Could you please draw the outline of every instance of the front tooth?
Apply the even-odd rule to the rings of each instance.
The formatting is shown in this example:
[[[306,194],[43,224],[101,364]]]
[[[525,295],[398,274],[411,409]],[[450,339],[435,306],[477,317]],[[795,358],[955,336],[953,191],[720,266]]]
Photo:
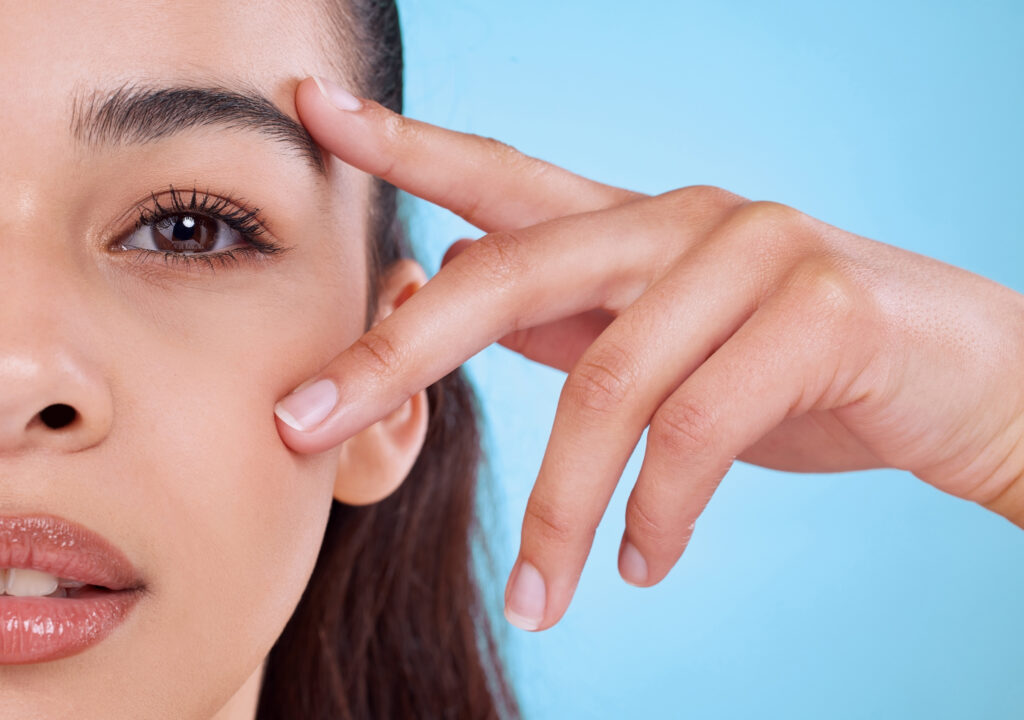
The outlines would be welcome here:
[[[58,578],[51,574],[31,569],[13,568],[8,569],[6,584],[6,594],[14,596],[42,596],[52,594],[58,587]]]

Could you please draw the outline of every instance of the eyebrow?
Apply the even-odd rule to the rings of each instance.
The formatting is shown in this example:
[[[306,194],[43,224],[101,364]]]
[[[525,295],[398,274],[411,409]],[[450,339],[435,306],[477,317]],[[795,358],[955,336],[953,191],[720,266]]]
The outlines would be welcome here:
[[[304,160],[323,177],[327,173],[322,151],[302,125],[285,114],[266,97],[251,89],[240,90],[226,87],[175,86],[161,87],[126,84],[111,91],[94,91],[73,95],[70,128],[71,135],[86,145],[143,144],[163,139],[194,128],[218,127],[259,133],[281,144]]]

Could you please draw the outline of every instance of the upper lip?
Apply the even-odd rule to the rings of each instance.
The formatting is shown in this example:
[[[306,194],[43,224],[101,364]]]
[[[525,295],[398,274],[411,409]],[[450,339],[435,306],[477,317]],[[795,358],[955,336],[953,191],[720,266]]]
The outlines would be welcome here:
[[[0,516],[0,568],[29,568],[52,574],[60,578],[105,587],[112,590],[140,589],[143,584],[136,570],[120,550],[99,535],[69,520],[51,515],[33,515],[29,516]]]

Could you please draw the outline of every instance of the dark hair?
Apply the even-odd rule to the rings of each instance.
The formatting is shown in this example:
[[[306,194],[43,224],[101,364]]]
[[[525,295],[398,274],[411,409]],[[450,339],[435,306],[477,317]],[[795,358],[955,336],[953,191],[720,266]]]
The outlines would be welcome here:
[[[258,720],[389,718],[515,718],[520,712],[507,681],[474,570],[474,549],[486,550],[476,512],[476,490],[481,451],[477,399],[461,368],[426,389],[431,412],[424,446],[406,481],[391,496],[372,506],[352,507],[334,501],[315,569],[299,604],[267,658],[257,715]],[[403,59],[398,13],[394,0],[329,0],[326,14],[346,43],[359,91],[395,111],[402,112]],[[396,188],[376,179],[371,208],[367,329],[376,313],[377,284],[389,265],[411,254],[399,216]]]

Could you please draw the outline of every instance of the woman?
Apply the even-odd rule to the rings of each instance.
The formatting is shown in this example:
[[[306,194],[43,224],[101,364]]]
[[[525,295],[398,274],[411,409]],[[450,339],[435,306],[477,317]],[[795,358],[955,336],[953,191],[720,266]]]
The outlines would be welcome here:
[[[303,7],[270,3],[240,13],[235,3],[169,4],[5,4],[0,49],[5,99],[2,112],[4,277],[0,464],[4,481],[0,538],[6,596],[1,597],[0,690],[5,714],[38,717],[252,718],[259,717],[350,717],[454,714],[487,717],[509,703],[479,620],[469,552],[477,442],[471,396],[460,374],[452,374],[338,450],[311,457],[295,455],[280,442],[271,410],[276,399],[339,352],[401,301],[403,288],[426,279],[418,264],[400,255],[393,193],[326,159],[295,119],[294,86],[310,73],[342,77],[398,109],[402,98],[395,8],[374,3]],[[385,502],[361,509],[389,495],[407,475],[411,483]]]
[[[718,188],[692,187],[653,198],[593,183],[493,144],[400,120],[399,42],[393,7],[371,2],[297,8],[269,5],[247,13],[214,3],[132,8],[8,7],[0,44],[5,80],[3,189],[11,202],[0,220],[6,242],[3,441],[8,596],[5,602],[3,700],[35,717],[91,712],[98,717],[473,717],[515,713],[474,591],[469,552],[476,446],[471,395],[454,367],[493,339],[570,373],[554,434],[524,525],[523,548],[506,600],[508,619],[533,630],[550,627],[563,615],[618,466],[650,420],[648,459],[631,502],[619,568],[635,584],[652,585],[669,572],[713,486],[734,457],[793,470],[897,465],[1020,522],[1020,384],[1015,382],[1024,300],[993,282],[835,229],[784,206],[749,201]],[[401,245],[391,191],[355,167],[458,211],[491,235],[452,251],[449,265],[431,283]],[[38,516],[46,513],[92,529],[97,556],[124,575],[83,595],[46,554],[64,554],[45,539],[91,536]],[[94,602],[106,592],[118,602],[89,617],[63,617],[53,604]],[[30,621],[33,612],[80,636],[72,645]],[[675,315],[697,303],[702,321],[684,326]],[[921,411],[939,398],[948,410],[940,419]],[[311,144],[296,120],[344,164]],[[694,479],[683,487],[662,482],[677,473]],[[26,541],[46,553],[18,555]]]

